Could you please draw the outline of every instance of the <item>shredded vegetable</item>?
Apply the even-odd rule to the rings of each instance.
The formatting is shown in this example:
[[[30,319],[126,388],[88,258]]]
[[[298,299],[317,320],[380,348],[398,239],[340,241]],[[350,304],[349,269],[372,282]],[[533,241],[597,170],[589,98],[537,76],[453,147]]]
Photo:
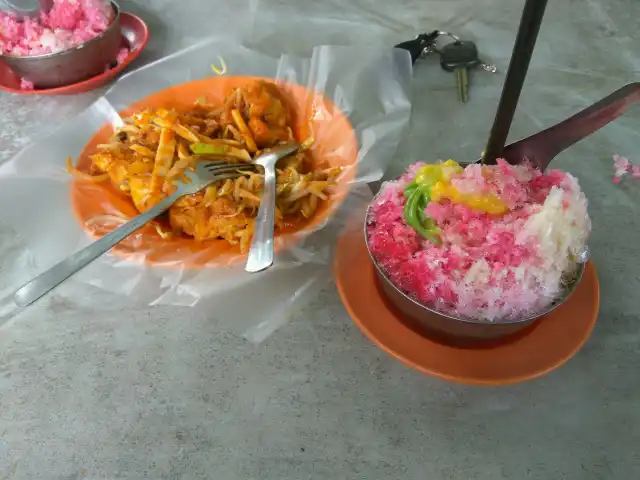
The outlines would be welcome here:
[[[221,66],[219,69],[216,65],[212,64],[211,63],[211,68],[213,72],[219,75],[223,75],[228,72],[227,71],[227,67],[223,57],[219,56],[218,57]]]
[[[88,173],[78,170],[73,164],[71,157],[67,157],[66,162],[66,167],[68,172],[77,177],[82,179],[87,180],[94,182],[100,182],[109,180],[110,177],[108,173],[104,173],[99,175],[92,175]]]

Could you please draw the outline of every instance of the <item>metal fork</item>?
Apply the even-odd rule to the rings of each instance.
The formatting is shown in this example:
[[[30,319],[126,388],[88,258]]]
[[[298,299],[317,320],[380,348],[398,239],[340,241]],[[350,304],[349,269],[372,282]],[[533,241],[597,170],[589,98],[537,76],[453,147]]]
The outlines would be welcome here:
[[[185,171],[188,182],[175,179],[176,191],[148,210],[142,213],[118,228],[54,266],[26,284],[15,293],[14,299],[17,306],[25,306],[29,305],[47,293],[130,235],[166,211],[181,197],[197,193],[214,182],[221,180],[236,178],[246,172],[255,170],[255,166],[251,164],[231,164],[225,160],[207,162],[201,161],[196,163],[195,171]]]

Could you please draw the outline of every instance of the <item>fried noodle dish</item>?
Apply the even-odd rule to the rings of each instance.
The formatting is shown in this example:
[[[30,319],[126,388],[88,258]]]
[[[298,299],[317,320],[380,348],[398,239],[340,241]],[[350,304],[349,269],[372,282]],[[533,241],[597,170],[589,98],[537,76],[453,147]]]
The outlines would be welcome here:
[[[276,231],[294,226],[313,216],[321,202],[327,199],[341,172],[340,167],[324,168],[314,164],[309,152],[313,139],[294,139],[292,115],[276,85],[266,82],[256,82],[233,91],[221,105],[211,105],[200,99],[186,111],[163,109],[141,111],[126,119],[108,143],[99,145],[96,153],[90,156],[91,166],[89,173],[80,171],[67,158],[67,167],[75,175],[94,182],[109,181],[131,198],[138,211],[142,212],[159,202],[173,190],[173,182],[199,161],[223,159],[237,164],[252,163],[256,157],[274,147],[298,140],[302,147],[299,152],[281,160],[277,168]],[[252,237],[254,220],[259,208],[264,176],[258,172],[243,172],[239,178],[218,181],[197,194],[182,197],[168,211],[168,222],[156,222],[155,227],[162,236],[185,235],[197,240],[223,239],[247,252]]]

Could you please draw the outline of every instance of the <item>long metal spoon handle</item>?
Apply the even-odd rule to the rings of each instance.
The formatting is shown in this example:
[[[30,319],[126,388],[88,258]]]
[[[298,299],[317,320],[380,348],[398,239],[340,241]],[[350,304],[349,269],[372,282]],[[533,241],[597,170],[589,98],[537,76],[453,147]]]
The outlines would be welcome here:
[[[180,196],[175,194],[166,198],[148,210],[79,251],[54,266],[26,284],[15,292],[14,300],[16,304],[23,307],[31,304],[113,247],[121,241],[167,210]]]
[[[258,272],[272,266],[274,259],[274,236],[276,189],[276,174],[275,163],[265,165],[263,193],[255,223],[254,231],[247,262],[245,267],[245,271],[252,273]]]
[[[544,170],[554,157],[581,140],[587,137],[624,114],[629,108],[640,101],[640,82],[635,82],[621,88],[596,103],[567,119],[538,133],[514,143],[505,148],[504,155],[507,161],[518,161],[525,158],[535,161],[539,168]],[[545,155],[540,155],[541,151]]]

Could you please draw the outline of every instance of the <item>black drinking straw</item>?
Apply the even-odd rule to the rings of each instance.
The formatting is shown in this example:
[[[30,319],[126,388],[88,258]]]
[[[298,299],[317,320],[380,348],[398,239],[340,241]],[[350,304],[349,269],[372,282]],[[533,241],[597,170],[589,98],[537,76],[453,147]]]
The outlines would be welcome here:
[[[497,158],[501,156],[505,145],[528,69],[548,0],[526,0],[511,58],[497,111],[483,158],[483,163],[490,164],[495,164]]]

